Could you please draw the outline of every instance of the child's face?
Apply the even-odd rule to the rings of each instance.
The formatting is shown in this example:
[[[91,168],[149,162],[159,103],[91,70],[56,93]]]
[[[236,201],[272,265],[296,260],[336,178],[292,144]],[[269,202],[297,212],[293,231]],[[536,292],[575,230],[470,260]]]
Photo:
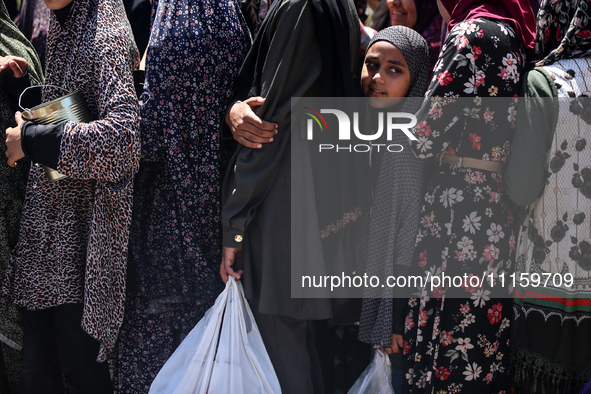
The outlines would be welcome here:
[[[407,93],[410,85],[410,72],[407,64],[400,50],[389,42],[383,41],[378,41],[371,46],[366,54],[362,71],[361,79],[364,96],[370,98],[370,105],[375,108],[386,108],[398,104]]]

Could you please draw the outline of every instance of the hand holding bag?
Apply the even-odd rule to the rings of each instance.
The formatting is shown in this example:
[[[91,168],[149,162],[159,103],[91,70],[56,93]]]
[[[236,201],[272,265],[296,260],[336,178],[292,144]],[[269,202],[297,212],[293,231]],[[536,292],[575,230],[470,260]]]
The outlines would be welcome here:
[[[241,284],[230,277],[223,292],[219,295],[214,304],[176,350],[157,375],[150,388],[150,394],[188,393],[231,393],[235,394],[266,393],[281,393],[280,386],[250,308],[245,298]]]
[[[392,376],[391,363],[388,355],[384,353],[380,350],[376,349],[374,353],[374,357],[369,365],[357,380],[347,394],[394,394],[394,390],[392,386]]]

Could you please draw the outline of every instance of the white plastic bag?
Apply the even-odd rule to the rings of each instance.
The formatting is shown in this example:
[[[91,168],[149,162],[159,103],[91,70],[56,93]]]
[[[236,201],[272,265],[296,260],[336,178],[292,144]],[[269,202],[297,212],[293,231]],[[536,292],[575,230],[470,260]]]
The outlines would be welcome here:
[[[184,340],[162,368],[151,385],[149,394],[163,394],[180,393],[184,394],[219,393],[245,394],[256,393],[281,393],[280,386],[251,311],[243,292],[242,285],[230,277],[223,292],[219,295],[214,304]]]
[[[376,349],[374,353],[374,357],[370,364],[356,381],[347,394],[394,394],[394,390],[392,386],[392,376],[391,363],[388,355],[384,353],[380,350]]]

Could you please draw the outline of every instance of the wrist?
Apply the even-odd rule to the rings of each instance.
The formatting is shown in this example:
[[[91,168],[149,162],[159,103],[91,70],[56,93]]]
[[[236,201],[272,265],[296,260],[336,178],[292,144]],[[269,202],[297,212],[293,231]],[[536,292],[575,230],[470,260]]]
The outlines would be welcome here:
[[[231,112],[233,108],[236,104],[239,104],[243,102],[240,100],[236,100],[229,104],[229,105],[226,110],[224,119],[226,124],[231,128],[232,128],[231,119]]]

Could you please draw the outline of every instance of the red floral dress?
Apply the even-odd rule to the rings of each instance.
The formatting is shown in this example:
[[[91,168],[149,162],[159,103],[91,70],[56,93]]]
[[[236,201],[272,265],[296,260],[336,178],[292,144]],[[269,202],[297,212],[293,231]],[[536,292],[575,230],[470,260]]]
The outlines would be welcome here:
[[[466,20],[454,27],[443,46],[425,101],[418,115],[417,140],[413,148],[417,155],[426,159],[444,151],[462,157],[506,163],[509,155],[515,116],[516,96],[520,88],[523,59],[520,44],[510,26],[487,19]],[[502,393],[507,386],[506,379],[511,302],[510,298],[495,298],[487,289],[465,285],[460,299],[456,293],[453,299],[447,290],[423,291],[421,297],[410,299],[405,329],[405,393]],[[496,278],[511,267],[515,248],[515,239],[512,229],[513,218],[508,199],[503,192],[502,173],[445,164],[436,166],[431,173],[423,203],[413,265],[424,274],[437,275],[445,272],[451,275],[483,276]],[[493,100],[488,97],[506,97]]]

